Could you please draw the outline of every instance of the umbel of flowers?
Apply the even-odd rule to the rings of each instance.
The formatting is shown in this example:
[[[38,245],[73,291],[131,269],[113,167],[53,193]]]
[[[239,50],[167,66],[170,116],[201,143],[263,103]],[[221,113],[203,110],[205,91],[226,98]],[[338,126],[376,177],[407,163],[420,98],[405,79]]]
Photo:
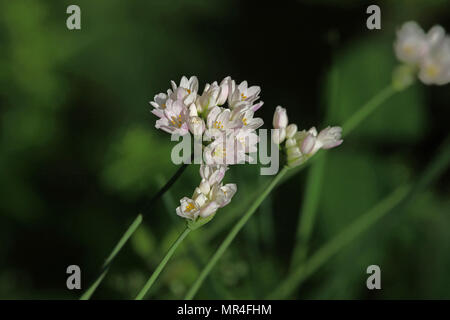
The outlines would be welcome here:
[[[200,168],[201,182],[194,192],[192,198],[182,198],[176,211],[179,216],[188,219],[188,224],[191,228],[195,228],[209,221],[215,214],[218,209],[223,207],[230,202],[237,189],[235,184],[222,185],[222,181],[229,165],[240,163],[251,160],[249,153],[257,151],[258,138],[255,132],[263,124],[263,120],[254,116],[255,112],[263,105],[262,101],[258,102],[260,90],[259,86],[249,86],[245,80],[238,84],[228,76],[219,83],[215,82],[206,85],[202,93],[198,93],[199,86],[197,77],[193,76],[189,78],[183,76],[179,85],[172,81],[167,93],[158,93],[150,103],[153,107],[152,113],[158,117],[155,127],[171,134],[185,135],[190,133],[204,141],[203,157],[205,162]]]
[[[400,76],[400,88],[409,75],[417,73],[418,77],[424,84],[431,85],[444,85],[450,82],[450,38],[445,32],[444,28],[438,25],[434,26],[426,33],[423,30],[416,22],[411,21],[403,24],[401,28],[397,31],[397,38],[394,44],[394,48],[397,58],[405,64]]]
[[[272,136],[273,142],[282,146],[282,150],[284,150],[287,160],[287,165],[290,167],[294,167],[302,164],[315,154],[319,149],[330,149],[338,146],[344,141],[341,139],[342,131],[342,127],[327,127],[318,133],[315,127],[310,128],[307,132],[306,130],[298,131],[297,124],[288,124],[288,118],[286,109],[278,106],[275,111],[273,119],[273,127],[278,130],[275,130]],[[285,141],[284,147],[281,145]]]

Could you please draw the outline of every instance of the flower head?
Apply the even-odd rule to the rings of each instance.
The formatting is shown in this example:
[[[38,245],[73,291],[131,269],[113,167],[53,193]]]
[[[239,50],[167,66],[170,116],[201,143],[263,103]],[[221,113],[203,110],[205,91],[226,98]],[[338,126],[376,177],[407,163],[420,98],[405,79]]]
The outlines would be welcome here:
[[[448,36],[438,44],[431,50],[430,54],[426,56],[423,60],[420,65],[419,78],[423,83],[428,84],[442,85],[446,84],[450,82],[450,37]]]
[[[415,22],[411,21],[403,24],[401,28],[397,31],[397,39],[394,45],[395,51],[398,59],[403,62],[415,64],[420,62],[423,57],[425,56],[428,50],[428,43],[426,35],[422,28]]]

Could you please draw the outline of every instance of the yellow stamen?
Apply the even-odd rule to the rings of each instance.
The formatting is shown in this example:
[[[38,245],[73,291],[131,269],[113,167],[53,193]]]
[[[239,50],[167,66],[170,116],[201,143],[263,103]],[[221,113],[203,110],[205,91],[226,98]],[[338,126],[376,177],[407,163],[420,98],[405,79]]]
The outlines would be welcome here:
[[[426,72],[428,76],[428,77],[433,78],[435,78],[438,74],[438,67],[437,69],[436,65],[432,64],[426,67]]]
[[[177,126],[179,129],[182,125],[181,115],[178,115],[178,118],[174,116],[172,116],[172,120],[169,122],[171,122],[173,126]]]
[[[241,95],[242,100],[246,100],[247,99],[247,95],[246,97],[242,92]]]
[[[192,203],[190,203],[185,207],[185,211],[189,212],[193,210],[195,207]]]

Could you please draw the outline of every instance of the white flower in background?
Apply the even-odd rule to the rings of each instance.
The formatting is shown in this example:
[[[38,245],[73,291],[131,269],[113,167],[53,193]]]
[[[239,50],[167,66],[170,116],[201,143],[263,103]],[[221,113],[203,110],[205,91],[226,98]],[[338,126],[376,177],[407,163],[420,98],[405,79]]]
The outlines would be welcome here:
[[[394,48],[398,59],[418,70],[418,77],[423,83],[429,85],[433,84],[438,85],[443,85],[450,82],[450,38],[446,36],[444,28],[440,26],[434,26],[426,34],[416,22],[411,21],[406,23],[397,31],[397,39],[394,44]],[[407,75],[403,72],[393,76],[395,77],[402,76],[409,83]],[[396,78],[399,88],[404,88],[400,80]],[[414,69],[404,69],[411,73],[414,72]]]
[[[231,200],[237,190],[236,184],[229,184],[223,185],[222,180],[227,169],[226,166],[206,166],[202,165],[200,168],[200,174],[202,177],[202,181],[199,187],[195,189],[192,199],[187,197],[182,198],[180,201],[180,205],[176,210],[177,214],[182,217],[194,221],[200,218],[207,218],[213,216],[219,208],[226,206]]]
[[[424,57],[428,50],[428,45],[427,38],[425,33],[422,29],[416,22],[411,21],[403,24],[401,28],[397,32],[397,39],[394,45],[395,51],[398,59],[403,62],[415,64],[420,62],[423,57]]]
[[[444,85],[450,82],[450,37],[447,36],[437,45],[431,50],[430,54],[426,56],[423,60],[420,65],[419,78],[423,83],[428,84]]]

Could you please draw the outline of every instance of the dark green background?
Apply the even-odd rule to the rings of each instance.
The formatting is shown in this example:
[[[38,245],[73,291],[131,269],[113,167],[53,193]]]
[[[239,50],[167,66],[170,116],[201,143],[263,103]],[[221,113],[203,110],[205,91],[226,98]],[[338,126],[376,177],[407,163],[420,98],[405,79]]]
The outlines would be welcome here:
[[[171,142],[168,135],[154,128],[155,119],[147,102],[157,93],[168,90],[170,79],[178,82],[182,75],[197,75],[201,85],[229,76],[261,86],[264,105],[258,112],[269,129],[276,104],[287,108],[290,119],[302,128],[323,125],[329,105],[328,124],[341,125],[358,107],[390,83],[392,68],[397,64],[392,47],[397,26],[414,19],[427,29],[438,23],[450,30],[450,1],[378,1],[382,11],[382,30],[370,31],[365,27],[366,7],[374,2],[354,1],[216,1],[208,0],[174,1],[167,0],[133,1],[102,0],[76,1],[6,1],[0,3],[0,299],[75,299],[81,292],[66,290],[66,266],[73,264],[81,266],[83,289],[95,278],[103,259],[143,205],[177,169],[170,161]],[[450,85],[430,88],[418,83],[391,99],[347,138],[341,147],[328,151],[323,191],[312,241],[314,251],[402,183],[417,179],[448,132]],[[405,209],[393,211],[314,274],[298,291],[294,298],[371,298],[450,298],[450,194],[448,170],[437,182],[418,194]],[[272,194],[238,236],[196,296],[205,299],[244,298],[264,298],[286,275],[305,184],[306,169]],[[174,213],[180,197],[190,196],[199,181],[198,166],[191,166],[152,212],[146,212],[144,223],[119,256],[94,298],[133,298],[185,223]],[[173,258],[150,293],[150,298],[182,298],[237,216],[243,213],[242,203],[255,195],[254,188],[268,178],[259,176],[257,165],[230,168],[225,181],[237,183],[239,189],[231,205],[219,211],[214,221],[192,234]],[[70,32],[66,27],[66,8],[70,4],[79,4],[82,14],[82,30]],[[366,290],[366,268],[375,263],[382,269],[382,291]],[[327,102],[330,71],[335,67],[339,74],[338,99]]]

